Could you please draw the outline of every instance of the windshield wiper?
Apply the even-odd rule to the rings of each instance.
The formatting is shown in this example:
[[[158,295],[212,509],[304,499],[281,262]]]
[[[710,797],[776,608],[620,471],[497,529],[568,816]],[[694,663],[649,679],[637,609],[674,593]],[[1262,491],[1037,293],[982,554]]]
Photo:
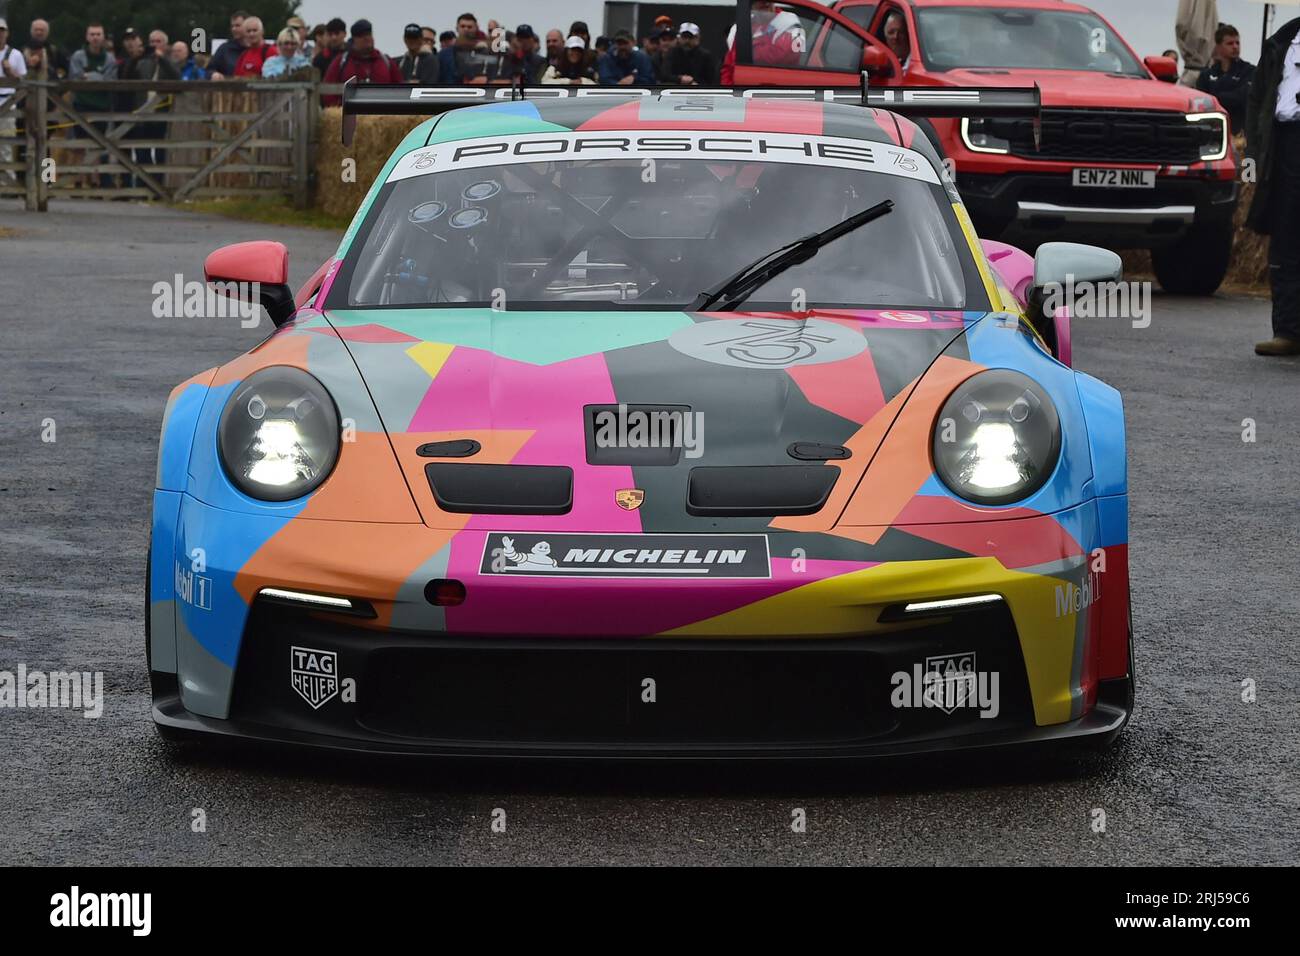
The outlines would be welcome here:
[[[703,292],[687,307],[687,311],[708,311],[715,303],[722,302],[717,311],[732,310],[757,289],[781,273],[812,258],[826,245],[868,223],[892,212],[895,204],[892,200],[886,200],[820,232],[808,235],[780,247],[746,266],[722,282]]]

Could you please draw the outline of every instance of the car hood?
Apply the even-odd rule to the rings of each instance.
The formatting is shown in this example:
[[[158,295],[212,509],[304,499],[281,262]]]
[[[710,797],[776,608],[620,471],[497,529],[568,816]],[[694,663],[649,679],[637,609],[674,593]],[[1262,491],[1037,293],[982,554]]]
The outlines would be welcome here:
[[[1084,107],[1137,109],[1180,112],[1192,112],[1198,98],[1204,99],[1205,95],[1189,88],[1148,78],[1123,76],[1086,71],[1013,69],[1007,70],[964,69],[950,71],[942,75],[954,86],[1000,87],[1021,87],[1038,84],[1044,107]]]
[[[356,361],[426,525],[442,528],[538,528],[592,531],[680,531],[760,529],[771,523],[771,515],[695,513],[688,507],[693,469],[747,465],[770,470],[748,473],[763,481],[800,481],[799,469],[841,467],[839,481],[856,483],[915,383],[942,352],[963,357],[962,331],[985,313],[901,311],[822,311],[809,314],[586,311],[519,312],[478,309],[373,309],[332,311],[326,316]],[[428,467],[469,464],[559,466],[573,469],[571,508],[555,514],[517,513],[511,496],[528,495],[516,484],[482,487],[472,471],[469,493],[501,505],[450,511],[434,492]],[[604,432],[588,406],[609,406],[616,415],[619,404],[678,412],[680,452],[674,464],[592,463],[593,447],[654,442],[654,432],[635,433],[637,417],[603,418]],[[792,457],[794,445],[846,447],[853,457],[840,462]],[[838,517],[838,493],[822,511],[827,527]],[[454,457],[473,445],[424,447],[444,442],[478,443],[469,457]],[[618,493],[632,488],[643,493],[640,502]],[[525,486],[539,473],[517,472]]]

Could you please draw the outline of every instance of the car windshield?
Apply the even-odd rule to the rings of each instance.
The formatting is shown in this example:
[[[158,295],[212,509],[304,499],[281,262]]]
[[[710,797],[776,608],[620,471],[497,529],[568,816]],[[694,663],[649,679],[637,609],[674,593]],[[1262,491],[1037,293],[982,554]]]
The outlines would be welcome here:
[[[454,158],[477,147],[448,143],[403,157],[382,190],[347,255],[329,306],[476,306],[502,309],[683,308],[742,267],[796,239],[825,229],[888,199],[894,202],[893,212],[825,245],[815,256],[772,277],[745,298],[746,310],[800,311],[806,308],[910,307],[939,310],[989,307],[947,192],[930,162],[917,152],[858,140],[799,139],[798,148],[773,135],[763,141],[768,149],[799,149],[797,162],[737,161],[724,151],[744,151],[745,136],[704,133],[691,141],[717,146],[719,159],[655,157],[549,161],[477,161],[457,170]],[[542,153],[545,140],[504,139],[513,157]],[[549,143],[568,143],[575,134],[553,136]],[[653,138],[663,150],[675,137],[661,136]],[[860,169],[862,155],[871,157],[868,170]]]
[[[1146,76],[1142,67],[1106,23],[1092,13],[1006,7],[937,7],[918,10],[918,30],[923,57],[928,68],[940,71],[963,68],[1076,70]]]

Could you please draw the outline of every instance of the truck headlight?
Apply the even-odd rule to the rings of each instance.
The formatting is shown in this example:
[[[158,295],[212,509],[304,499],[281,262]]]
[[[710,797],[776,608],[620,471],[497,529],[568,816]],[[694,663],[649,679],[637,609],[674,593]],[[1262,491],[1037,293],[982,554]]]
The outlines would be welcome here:
[[[1186,113],[1186,120],[1191,123],[1204,124],[1207,131],[1205,141],[1201,143],[1199,148],[1201,161],[1216,161],[1224,159],[1228,155],[1230,126],[1228,118],[1223,112]]]
[[[284,501],[304,496],[325,480],[336,462],[340,447],[340,421],[333,399],[317,379],[302,370],[287,366],[273,366],[257,371],[241,382],[225,405],[218,430],[219,457],[230,479],[244,494],[266,501]]]
[[[954,391],[941,410],[934,427],[932,453],[935,472],[949,489],[959,496],[976,504],[1001,505],[1024,499],[1041,487],[1052,473],[1059,456],[1061,442],[1059,416],[1049,396],[1037,383],[1023,374],[1009,370],[990,370],[971,377]]]
[[[961,135],[964,146],[973,152],[991,154],[1009,154],[1011,146],[1011,140],[993,135],[993,123],[990,119],[976,118],[963,118],[961,122]]]

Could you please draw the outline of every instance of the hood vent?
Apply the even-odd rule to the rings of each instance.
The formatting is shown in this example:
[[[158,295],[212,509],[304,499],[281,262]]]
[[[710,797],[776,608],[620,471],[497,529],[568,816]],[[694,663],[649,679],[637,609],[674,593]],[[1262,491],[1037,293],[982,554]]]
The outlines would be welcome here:
[[[435,462],[424,467],[438,507],[446,512],[468,514],[537,515],[558,515],[567,513],[572,509],[573,473],[571,468],[564,466],[452,463]]]
[[[727,517],[758,517],[813,514],[824,506],[840,473],[839,467],[831,465],[776,465],[772,466],[702,466],[693,468],[690,474],[687,509],[691,515]]]

